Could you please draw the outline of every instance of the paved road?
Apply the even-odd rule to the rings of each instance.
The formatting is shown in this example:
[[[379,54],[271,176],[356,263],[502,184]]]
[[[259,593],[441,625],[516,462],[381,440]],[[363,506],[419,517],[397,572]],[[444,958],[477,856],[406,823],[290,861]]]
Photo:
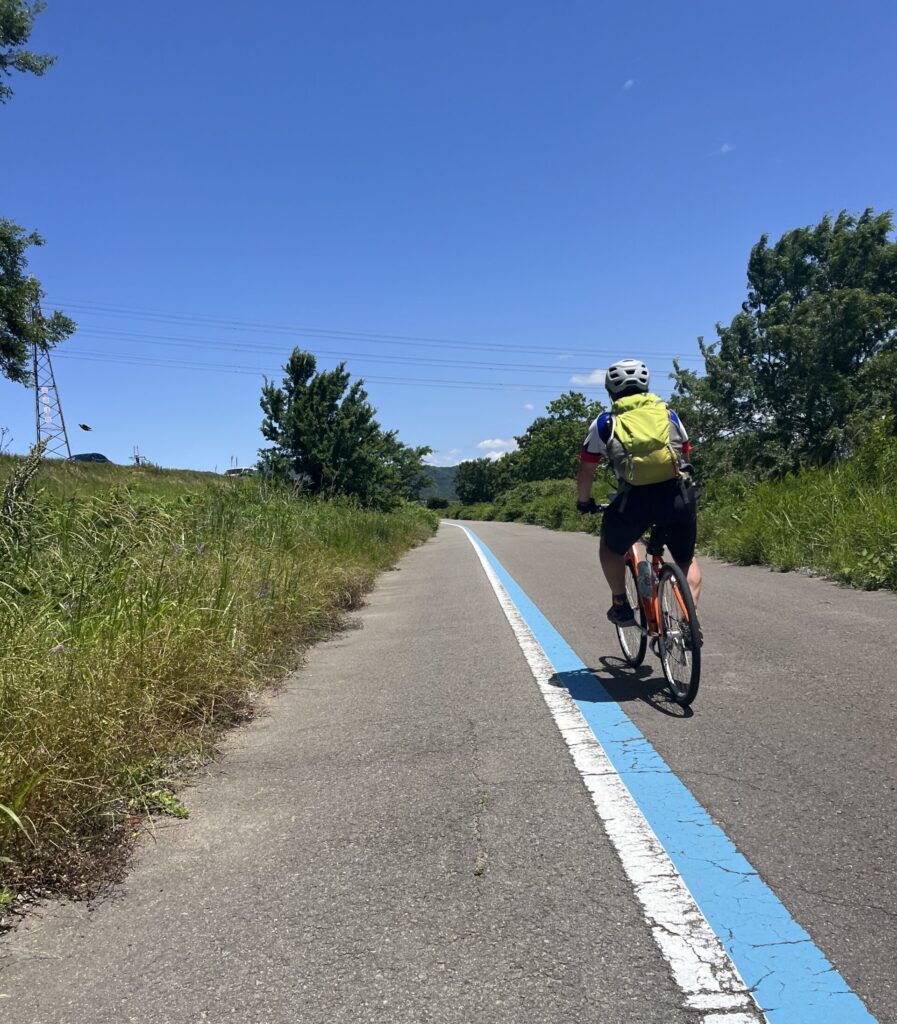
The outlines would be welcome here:
[[[47,907],[0,945],[0,1016],[20,1024],[239,1022],[588,1022],[642,1024],[736,1022],[737,1011],[709,1014],[688,1004],[644,919],[643,910],[473,548],[462,530],[446,527],[383,578],[353,630],[318,648],[264,715],[230,739],[224,757],[187,792],[191,820],[166,825],[143,847],[125,887],[98,907]],[[472,524],[476,532],[744,855],[878,1021],[897,1022],[897,863],[895,859],[894,678],[889,640],[897,615],[897,596],[848,592],[818,580],[706,562],[704,682],[691,717],[665,701],[656,661],[637,673],[621,668],[598,574],[595,539],[511,524]],[[814,1018],[839,1024],[838,1010]]]

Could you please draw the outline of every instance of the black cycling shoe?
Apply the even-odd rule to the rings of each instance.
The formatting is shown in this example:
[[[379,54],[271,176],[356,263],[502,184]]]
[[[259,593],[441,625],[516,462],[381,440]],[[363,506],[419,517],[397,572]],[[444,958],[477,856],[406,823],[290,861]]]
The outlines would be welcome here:
[[[693,650],[693,641],[692,637],[691,626],[689,622],[682,623],[682,630],[683,644],[686,650]],[[700,648],[703,646],[703,634],[699,625],[697,628],[697,647]]]
[[[613,604],[607,613],[607,617],[610,622],[616,626],[623,627],[637,625],[632,607],[627,602],[622,604]]]

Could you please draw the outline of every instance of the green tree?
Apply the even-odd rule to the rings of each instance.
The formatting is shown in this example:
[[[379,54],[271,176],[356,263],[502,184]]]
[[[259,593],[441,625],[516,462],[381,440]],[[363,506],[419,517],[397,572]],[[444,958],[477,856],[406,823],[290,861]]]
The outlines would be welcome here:
[[[10,220],[0,218],[0,372],[11,380],[27,384],[31,381],[29,359],[32,345],[36,343],[48,349],[74,332],[75,324],[58,311],[48,318],[34,316],[35,306],[43,295],[39,282],[32,276],[26,275],[27,261],[25,254],[28,247],[43,245],[43,239],[35,232],[28,233]],[[24,0],[0,0],[0,103],[6,102],[13,93],[7,81],[16,72],[42,75],[55,58],[30,52],[24,48],[30,36],[35,18],[44,7],[44,3],[29,3]]]
[[[455,478],[455,489],[459,499],[464,504],[491,501],[497,493],[497,461],[486,458],[462,462],[458,465]]]
[[[869,209],[857,217],[843,212],[835,219],[825,216],[818,225],[791,230],[772,246],[765,234],[752,250],[748,265],[748,297],[728,326],[717,325],[718,341],[707,346],[700,340],[706,371],[703,377],[676,367],[676,403],[696,440],[705,446],[699,457],[716,472],[745,467],[771,475],[809,463],[823,463],[851,451],[857,418],[870,401],[887,407],[895,398],[887,383],[869,391],[876,378],[869,368],[887,365],[885,358],[897,348],[897,245],[892,238],[893,224],[890,212],[878,215]]]
[[[420,499],[421,491],[433,484],[423,460],[433,451],[429,446],[412,447],[398,441],[397,432],[393,431],[382,435],[382,448],[384,464],[388,479],[388,490],[399,494],[402,498],[415,501]]]
[[[588,400],[581,392],[569,391],[552,400],[546,407],[546,414],[536,418],[522,435],[515,438],[519,448],[494,460],[480,459],[462,463],[457,469],[456,490],[462,503],[490,501],[498,494],[522,482],[573,478],[575,474],[579,453],[590,423],[604,408],[601,402]]]
[[[32,276],[26,273],[27,264],[26,251],[28,247],[43,245],[43,239],[36,233],[26,233],[24,229],[8,220],[0,218],[0,372],[10,380],[27,384],[31,382],[30,363],[31,345],[35,343],[49,349],[72,334],[76,326],[72,320],[58,311],[47,317],[35,317],[35,307],[43,295],[40,283]]]
[[[42,3],[29,3],[24,0],[0,0],[0,103],[7,101],[12,94],[12,89],[5,80],[11,77],[14,72],[31,73],[40,76],[55,61],[55,57],[37,54],[24,49],[33,28],[34,19],[46,6]]]
[[[382,431],[360,379],[352,383],[342,362],[334,370],[317,372],[315,356],[296,347],[287,362],[281,387],[266,380],[260,402],[265,417],[261,427],[262,435],[274,445],[259,452],[263,469],[299,480],[313,493],[351,496],[371,507],[386,508],[402,499],[415,497],[427,480],[423,459],[431,450],[425,447],[410,448],[398,440],[395,432]]]
[[[569,391],[551,401],[546,408],[546,414],[535,419],[521,436],[517,437],[518,450],[509,461],[506,471],[515,483],[528,481],[569,478],[575,475],[579,452],[590,423],[604,408],[601,402],[588,400],[581,392]]]
[[[868,426],[887,418],[892,424],[897,423],[897,348],[893,347],[875,354],[863,364],[858,373],[855,382],[859,400],[854,413],[849,423],[851,437],[861,441]]]

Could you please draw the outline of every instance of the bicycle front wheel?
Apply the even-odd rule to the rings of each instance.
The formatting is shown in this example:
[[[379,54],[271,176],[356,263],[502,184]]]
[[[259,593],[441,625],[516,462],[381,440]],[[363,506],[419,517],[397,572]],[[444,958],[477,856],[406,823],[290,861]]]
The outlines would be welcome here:
[[[660,656],[663,671],[673,698],[680,705],[687,706],[692,703],[698,692],[701,662],[701,634],[692,594],[684,574],[676,564],[666,563],[661,570],[658,585],[658,602],[660,615],[661,635],[659,640]]]
[[[628,664],[634,667],[640,665],[644,659],[647,646],[647,639],[645,631],[645,613],[639,597],[636,574],[630,561],[626,561],[626,569],[625,586],[627,598],[635,613],[636,620],[639,625],[616,627],[618,639],[624,657]]]

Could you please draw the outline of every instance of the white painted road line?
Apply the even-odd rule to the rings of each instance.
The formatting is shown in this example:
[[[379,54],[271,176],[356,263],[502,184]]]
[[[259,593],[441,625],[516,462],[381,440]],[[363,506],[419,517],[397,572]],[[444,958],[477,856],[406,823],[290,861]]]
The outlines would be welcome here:
[[[639,899],[652,934],[685,997],[687,1008],[711,1011],[742,1010],[755,1006],[740,976],[627,789],[567,691],[551,683],[557,673],[518,609],[514,605],[474,535],[462,526],[471,541],[577,767]],[[734,1018],[735,1024],[754,1024],[765,1019],[758,1011]],[[705,1016],[705,1024],[713,1024],[720,1016]],[[731,1012],[723,1018],[733,1024]]]
[[[595,704],[594,689],[604,689],[478,537],[465,525],[448,523],[463,530],[473,546],[561,732],[636,893],[653,936],[684,995],[684,1006],[704,1012],[703,1024],[819,1024],[875,1024],[874,1018],[727,838],[674,775],[622,710],[604,693]],[[592,683],[592,702],[575,699],[568,686],[582,683],[584,676]],[[725,892],[716,882],[715,875],[726,875]],[[675,852],[672,857],[657,832]]]

